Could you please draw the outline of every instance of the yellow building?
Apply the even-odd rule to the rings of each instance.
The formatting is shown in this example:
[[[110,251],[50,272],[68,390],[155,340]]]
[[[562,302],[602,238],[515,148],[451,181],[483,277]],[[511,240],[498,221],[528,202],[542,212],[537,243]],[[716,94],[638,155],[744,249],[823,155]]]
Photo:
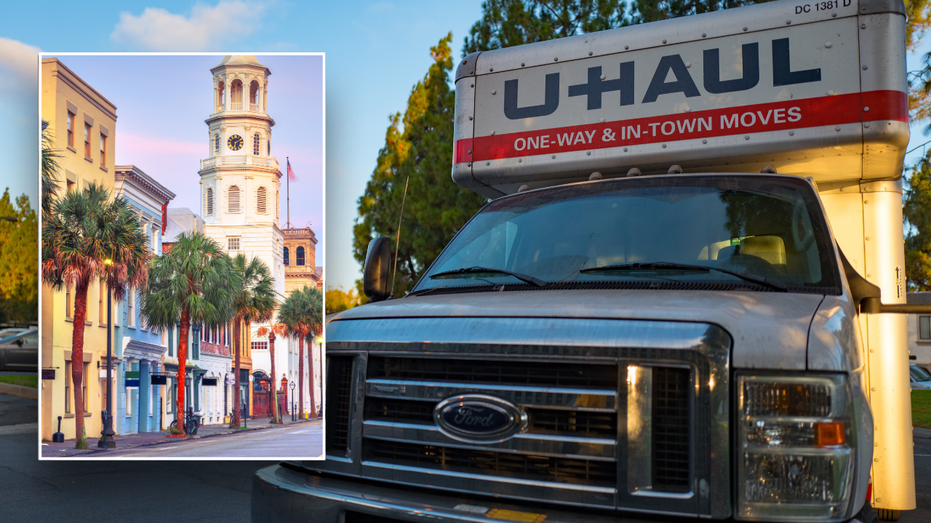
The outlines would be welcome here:
[[[282,230],[284,234],[284,248],[283,255],[285,270],[285,294],[289,296],[292,291],[306,286],[315,287],[322,290],[323,280],[322,267],[315,266],[315,248],[317,241],[314,231],[308,227],[303,228],[286,228]]]
[[[41,438],[50,440],[58,425],[58,416],[62,417],[61,429],[67,439],[74,439],[74,415],[85,416],[85,433],[91,446],[101,435],[101,411],[106,405],[106,300],[106,293],[97,281],[89,286],[87,298],[87,315],[84,334],[84,379],[82,385],[85,401],[84,407],[76,409],[70,376],[74,305],[74,289],[54,291],[47,285],[42,286],[41,334],[43,379],[41,389]],[[83,189],[92,183],[103,185],[113,194],[114,177],[116,106],[55,58],[42,59],[41,80],[41,116],[48,124],[54,150],[59,154],[59,194]],[[112,389],[117,390],[115,382]]]

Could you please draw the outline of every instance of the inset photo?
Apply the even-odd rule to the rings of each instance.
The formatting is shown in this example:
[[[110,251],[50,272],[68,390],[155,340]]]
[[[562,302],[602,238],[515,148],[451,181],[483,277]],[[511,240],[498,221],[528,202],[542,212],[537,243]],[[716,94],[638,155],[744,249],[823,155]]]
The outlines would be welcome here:
[[[98,54],[42,53],[39,107],[42,124],[41,157],[40,416],[40,459],[324,459],[323,345],[325,109],[325,59],[322,53],[262,54]]]

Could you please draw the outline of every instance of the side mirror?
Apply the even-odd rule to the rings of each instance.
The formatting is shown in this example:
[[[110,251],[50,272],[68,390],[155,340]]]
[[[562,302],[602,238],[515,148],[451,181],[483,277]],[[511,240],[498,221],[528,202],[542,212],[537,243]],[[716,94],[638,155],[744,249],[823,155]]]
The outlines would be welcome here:
[[[906,314],[911,313],[931,313],[931,305],[920,304],[882,304],[880,288],[870,283],[859,274],[848,261],[842,251],[839,250],[844,271],[854,299],[861,313],[869,314],[888,313]]]
[[[22,347],[24,343],[24,339],[22,338],[20,338],[16,340],[16,344],[21,347]]]
[[[372,302],[385,300],[389,295],[390,238],[383,236],[371,240],[368,246],[363,273],[363,292]]]

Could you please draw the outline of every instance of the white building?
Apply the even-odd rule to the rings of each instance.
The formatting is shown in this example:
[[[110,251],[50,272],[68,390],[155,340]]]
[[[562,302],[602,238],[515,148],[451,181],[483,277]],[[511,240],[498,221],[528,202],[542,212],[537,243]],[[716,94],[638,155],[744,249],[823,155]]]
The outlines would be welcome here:
[[[201,215],[205,221],[204,233],[224,247],[231,256],[243,254],[249,259],[255,257],[263,261],[271,270],[279,303],[285,300],[285,278],[283,260],[284,237],[280,225],[280,173],[278,160],[271,156],[271,129],[275,123],[267,113],[268,78],[272,72],[253,56],[249,55],[224,56],[220,64],[212,69],[215,112],[207,118],[208,132],[208,158],[201,161]],[[270,377],[276,388],[282,374],[289,372],[289,354],[297,344],[287,339],[276,339],[276,379],[271,376],[271,364],[267,338],[255,336],[262,324],[253,324],[251,336],[241,357],[240,401],[249,404],[253,415],[263,416],[261,401],[256,401],[256,377]]]
[[[927,369],[931,370],[931,315],[925,314],[907,314],[909,354],[910,363],[915,363],[923,366]],[[911,292],[907,294],[907,304],[931,304],[931,292]]]

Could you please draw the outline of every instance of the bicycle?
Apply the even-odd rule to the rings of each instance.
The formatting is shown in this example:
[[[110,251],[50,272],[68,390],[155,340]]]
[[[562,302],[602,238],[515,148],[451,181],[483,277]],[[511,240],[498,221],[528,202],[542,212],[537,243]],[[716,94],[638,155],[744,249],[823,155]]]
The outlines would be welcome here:
[[[184,418],[184,431],[187,436],[195,435],[199,426],[199,416],[195,416],[192,407],[189,407]],[[177,418],[170,423],[170,428],[177,430]]]

